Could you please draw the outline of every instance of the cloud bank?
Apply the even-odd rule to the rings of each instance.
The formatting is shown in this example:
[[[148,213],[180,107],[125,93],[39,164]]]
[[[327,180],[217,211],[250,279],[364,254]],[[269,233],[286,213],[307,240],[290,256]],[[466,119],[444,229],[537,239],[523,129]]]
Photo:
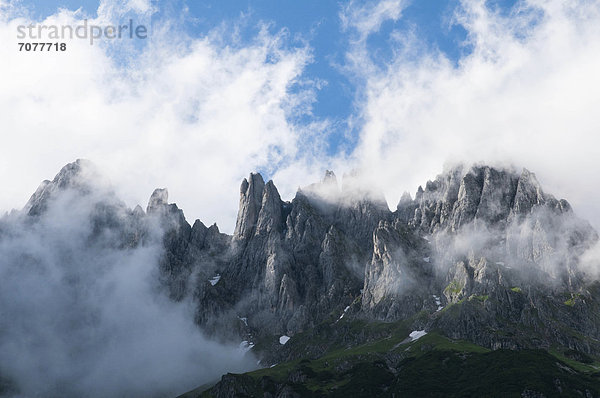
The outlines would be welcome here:
[[[207,340],[193,322],[192,304],[171,302],[159,286],[158,261],[162,252],[162,234],[157,221],[144,241],[137,245],[124,244],[122,226],[129,228],[134,225],[131,212],[108,190],[65,188],[55,192],[45,211],[34,218],[16,212],[0,221],[0,379],[9,380],[11,390],[4,396],[83,397],[171,397],[218,378],[227,371],[241,372],[253,368],[256,362],[237,347]]]

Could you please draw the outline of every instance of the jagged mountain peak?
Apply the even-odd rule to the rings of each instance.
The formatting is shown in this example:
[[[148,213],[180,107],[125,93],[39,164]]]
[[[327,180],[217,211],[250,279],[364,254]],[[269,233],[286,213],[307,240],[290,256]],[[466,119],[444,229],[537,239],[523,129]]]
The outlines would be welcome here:
[[[255,190],[260,192],[264,186],[265,182],[261,174],[257,172],[251,172],[248,178],[244,178],[241,184],[240,191],[241,194],[245,194],[251,186],[259,188]]]
[[[77,160],[64,166],[54,178],[53,183],[60,187],[64,187],[80,183],[83,178],[88,178],[93,174],[98,174],[97,169],[93,162],[85,159],[77,159]]]
[[[259,221],[259,217],[261,219],[260,226],[265,228],[267,224],[273,224],[272,219],[277,217],[277,213],[281,212],[282,203],[274,183],[270,180],[265,184],[263,177],[260,173],[251,173],[248,179],[244,179],[240,187],[240,197],[238,213],[235,229],[233,234],[235,239],[240,240],[252,236],[256,231]],[[281,221],[276,219],[275,224]]]
[[[168,204],[168,190],[165,188],[156,188],[153,192],[149,200],[147,207],[147,213],[151,213],[163,207]]]
[[[419,187],[413,201],[404,196],[398,205],[397,210],[399,217],[427,232],[433,232],[441,229],[455,231],[474,221],[500,227],[507,225],[514,218],[522,219],[540,207],[544,207],[560,213],[570,211],[571,207],[566,200],[557,200],[551,195],[544,193],[534,173],[524,168],[520,173],[511,167],[500,167],[477,164],[468,167],[461,164],[448,169],[433,180],[426,183],[425,188]]]
[[[24,207],[24,211],[28,214],[34,216],[40,215],[47,208],[48,202],[57,192],[72,189],[84,195],[88,194],[94,190],[98,190],[99,186],[105,184],[104,180],[101,176],[96,167],[91,161],[83,159],[77,159],[76,161],[66,164],[56,175],[52,181],[44,180],[40,185]]]

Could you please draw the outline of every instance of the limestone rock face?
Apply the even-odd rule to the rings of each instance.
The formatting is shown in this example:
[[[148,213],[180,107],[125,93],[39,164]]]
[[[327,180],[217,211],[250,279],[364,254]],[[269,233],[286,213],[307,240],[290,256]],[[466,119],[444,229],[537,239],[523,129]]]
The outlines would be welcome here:
[[[534,174],[525,169],[519,174],[509,170],[500,170],[484,166],[476,166],[466,170],[461,166],[439,176],[433,181],[428,182],[425,189],[419,189],[414,200],[405,195],[399,204],[395,217],[427,235],[431,235],[434,246],[439,253],[446,252],[437,259],[452,263],[461,241],[466,242],[462,251],[465,255],[467,247],[474,250],[482,249],[498,258],[498,262],[508,262],[530,263],[557,278],[563,277],[571,272],[571,265],[578,261],[576,259],[598,236],[588,223],[574,216],[570,206],[565,200],[557,200],[551,195],[544,193]]]
[[[581,255],[598,241],[598,235],[588,223],[577,218],[568,203],[544,192],[534,174],[525,169],[521,173],[484,166],[468,168],[461,166],[450,170],[418,189],[413,200],[407,193],[403,195],[394,214],[394,223],[381,222],[373,234],[373,255],[366,267],[361,311],[365,316],[385,320],[409,319],[422,311],[429,311],[431,315],[429,327],[443,330],[452,338],[463,338],[493,348],[518,348],[560,339],[587,352],[600,348],[597,344],[578,340],[560,332],[562,322],[566,321],[582,333],[597,335],[597,328],[581,317],[581,313],[567,310],[564,297],[573,294],[581,298],[590,291],[579,265]],[[592,309],[598,301],[589,297],[581,302],[588,317],[598,320]],[[539,340],[528,340],[523,332],[517,333],[522,326],[535,327]],[[514,336],[502,338],[490,331],[510,329]],[[561,314],[557,321],[556,312]]]
[[[196,321],[209,333],[235,336],[296,334],[330,318],[333,314],[391,321],[411,318],[424,313],[430,314],[429,320],[418,327],[439,328],[452,337],[463,338],[494,348],[512,348],[530,345],[516,332],[522,325],[540,332],[539,341],[569,340],[571,344],[589,352],[600,348],[559,333],[550,332],[543,322],[560,330],[552,314],[558,310],[581,333],[585,332],[600,337],[596,321],[583,320],[594,306],[570,312],[562,310],[564,291],[579,297],[586,285],[578,266],[580,255],[599,239],[588,223],[577,219],[567,202],[544,193],[533,173],[478,166],[469,168],[461,166],[452,169],[419,188],[414,198],[404,194],[395,212],[390,212],[382,196],[365,191],[352,178],[340,189],[334,174],[328,171],[322,181],[299,190],[290,202],[283,201],[272,181],[265,182],[259,174],[252,174],[242,182],[238,218],[233,236],[222,235],[215,226],[208,228],[198,220],[189,228],[181,211],[167,202],[166,192],[156,192],[148,209],[149,215],[157,210],[170,221],[165,224],[165,282],[171,286],[172,297],[178,300],[191,293],[197,305]],[[514,337],[499,337],[489,331],[494,329],[511,329]]]
[[[396,220],[395,222],[381,221],[373,233],[373,253],[371,261],[367,266],[365,270],[364,288],[362,294],[362,310],[366,313],[385,320],[398,319],[409,317],[426,308],[429,304],[426,299],[429,294],[431,298],[433,269],[426,260],[428,251],[418,236]]]
[[[281,233],[282,227],[282,223],[283,203],[277,190],[272,181],[268,181],[266,185],[264,186],[260,209],[256,224],[256,234],[265,234],[267,235],[273,232]]]
[[[190,226],[182,210],[169,201],[167,189],[156,189],[151,196],[145,211],[139,206],[130,211],[109,189],[99,188],[91,167],[81,160],[64,167],[53,180],[43,182],[21,213],[33,223],[47,211],[52,200],[67,200],[93,207],[93,233],[89,238],[91,243],[100,236],[114,236],[114,246],[125,248],[143,244],[161,244],[160,279],[172,300],[190,299],[195,307],[196,321],[206,333],[223,338],[245,339],[296,334],[322,323],[351,318],[414,322],[415,330],[436,329],[453,338],[465,339],[492,348],[514,348],[560,344],[588,353],[600,353],[600,287],[584,277],[580,257],[598,241],[598,235],[588,223],[577,218],[568,203],[544,192],[533,173],[480,165],[454,167],[418,188],[414,198],[404,193],[395,212],[390,211],[382,195],[364,188],[359,177],[345,176],[341,189],[333,172],[327,171],[322,181],[299,190],[291,201],[282,200],[274,183],[255,172],[241,183],[238,217],[233,235],[222,234],[216,225],[207,226],[198,219]]]
[[[513,209],[512,213],[515,215],[525,215],[531,212],[534,206],[544,205],[545,201],[545,197],[537,180],[534,174],[530,173],[528,170],[524,169],[518,181],[513,201]]]
[[[414,201],[407,200],[405,196],[398,206],[398,214],[409,223],[425,232],[431,233],[440,230],[458,231],[463,225],[467,225],[473,221],[495,226],[506,222],[509,215],[513,209],[517,191],[517,186],[521,180],[515,173],[509,170],[500,170],[485,166],[476,166],[466,170],[463,166],[459,166],[446,173],[438,176],[435,180],[427,183],[425,189],[419,188]],[[529,182],[522,182],[523,187]],[[529,176],[529,172],[525,171],[523,173]]]
[[[262,204],[263,192],[265,186],[264,181],[261,175],[252,173],[248,179],[244,179],[240,188],[240,202],[238,216],[234,233],[234,237],[237,239],[241,239],[248,238],[255,230]]]
[[[250,327],[285,334],[293,334],[317,323],[330,314],[332,310],[341,311],[357,297],[362,284],[365,260],[369,255],[372,229],[379,221],[384,210],[390,218],[392,213],[362,197],[354,201],[343,201],[333,173],[327,172],[322,182],[299,190],[292,202],[283,202],[272,181],[263,184],[261,175],[254,174],[242,183],[240,206],[229,265],[224,269],[222,278],[231,287],[222,293],[227,296],[216,299],[226,304],[215,313],[208,312],[204,309],[209,306],[208,300],[215,300],[214,291],[201,297],[198,308],[198,317],[202,323],[210,324],[215,319],[222,319],[224,312],[235,311],[236,316],[246,318]],[[257,188],[262,186],[262,191],[258,194]]]

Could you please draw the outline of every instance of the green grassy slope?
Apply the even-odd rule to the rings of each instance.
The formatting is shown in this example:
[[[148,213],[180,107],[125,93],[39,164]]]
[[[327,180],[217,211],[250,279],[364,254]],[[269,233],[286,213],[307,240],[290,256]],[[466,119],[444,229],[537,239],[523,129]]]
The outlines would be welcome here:
[[[230,387],[227,394],[242,397],[262,397],[269,393],[275,396],[285,390],[303,397],[416,397],[461,397],[470,396],[493,397],[520,397],[525,393],[543,394],[547,397],[559,397],[600,396],[600,377],[596,370],[598,365],[590,358],[583,363],[570,358],[559,350],[523,350],[519,351],[501,350],[493,351],[467,342],[451,340],[435,332],[426,335],[415,341],[408,339],[408,331],[400,324],[369,325],[372,328],[385,328],[389,333],[383,338],[347,348],[336,346],[317,359],[299,359],[241,375],[228,375],[224,378]],[[215,387],[200,394],[197,389],[186,397],[204,397],[223,396],[223,381]],[[305,335],[297,338],[302,345],[310,343]]]

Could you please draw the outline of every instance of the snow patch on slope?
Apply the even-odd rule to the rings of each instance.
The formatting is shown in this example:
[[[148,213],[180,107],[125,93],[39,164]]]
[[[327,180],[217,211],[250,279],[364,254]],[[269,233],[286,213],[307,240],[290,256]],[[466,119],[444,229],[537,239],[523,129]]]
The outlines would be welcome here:
[[[279,341],[281,345],[285,345],[290,339],[290,337],[285,335],[284,335],[279,338]]]
[[[422,337],[426,335],[428,333],[424,330],[420,330],[422,331],[412,331],[409,335],[409,336],[411,339],[411,341],[415,341]]]

